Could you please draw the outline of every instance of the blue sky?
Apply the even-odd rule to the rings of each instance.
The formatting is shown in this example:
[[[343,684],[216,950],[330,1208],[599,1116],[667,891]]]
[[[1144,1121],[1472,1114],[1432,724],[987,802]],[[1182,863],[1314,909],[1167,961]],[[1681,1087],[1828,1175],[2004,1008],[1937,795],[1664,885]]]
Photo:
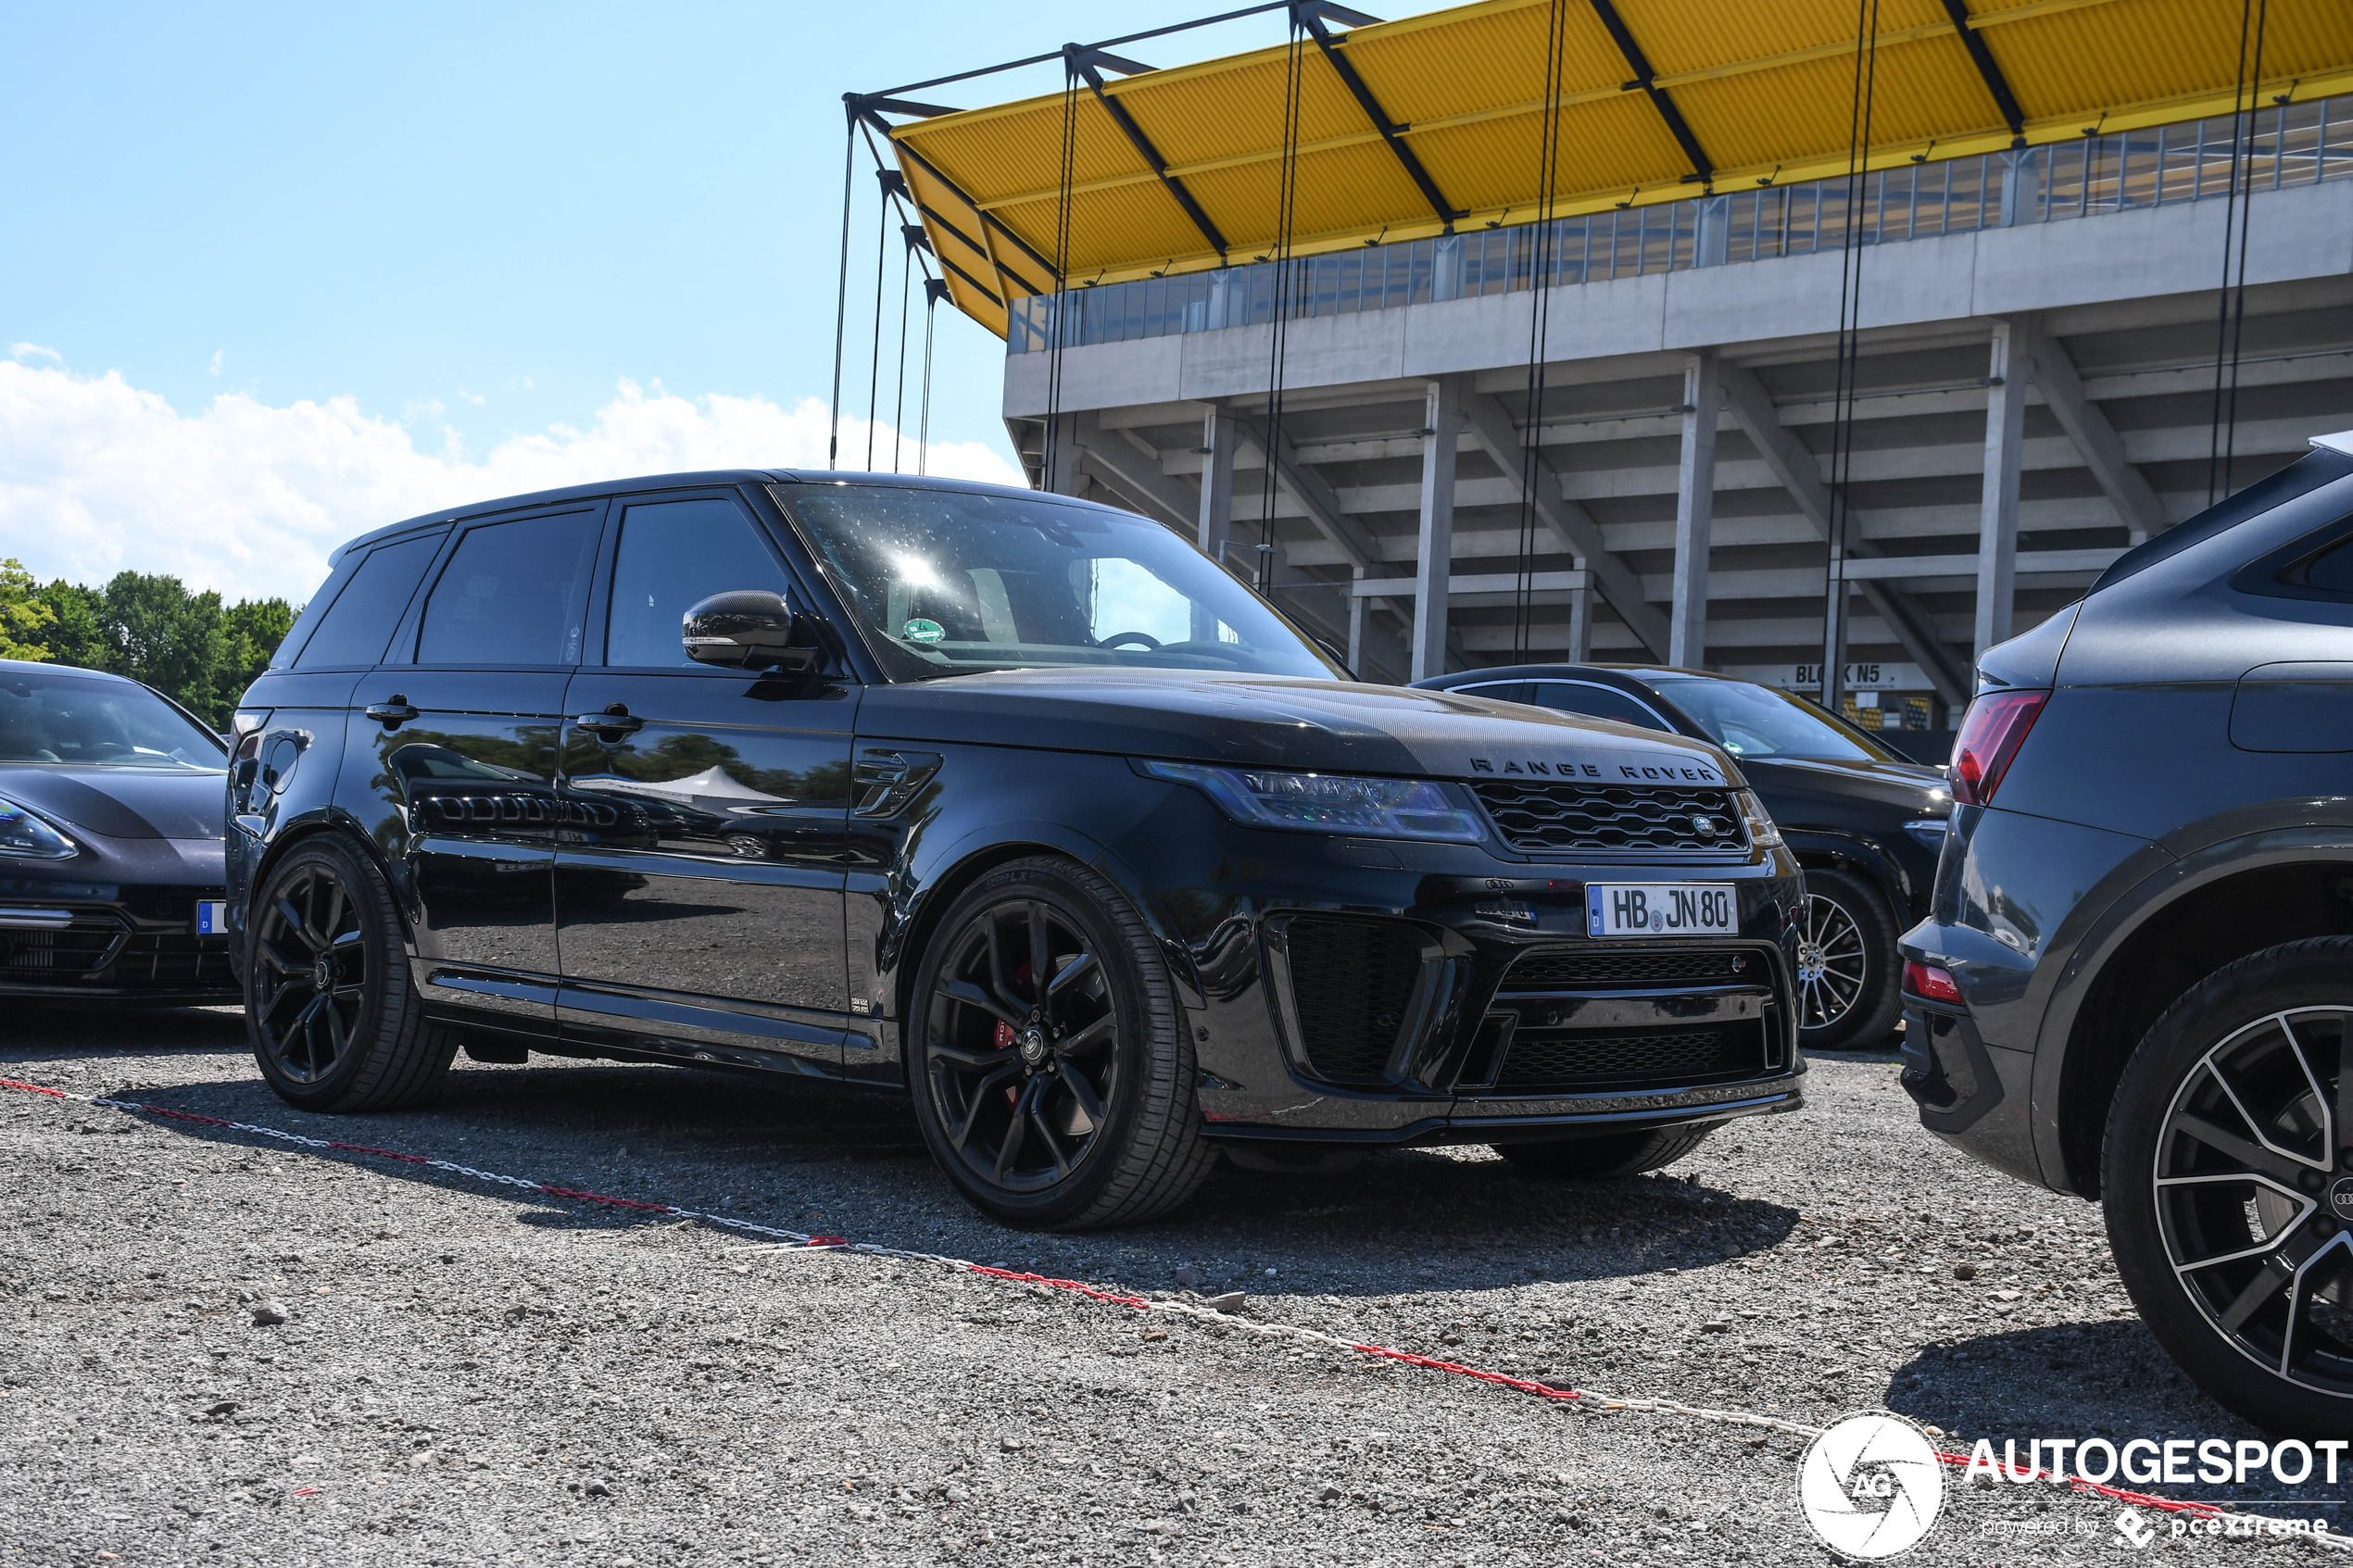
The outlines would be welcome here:
[[[10,6],[0,31],[13,69],[0,108],[10,243],[0,249],[0,340],[53,347],[76,372],[112,370],[185,414],[227,389],[275,405],[350,395],[368,415],[421,422],[420,445],[440,445],[445,426],[478,453],[510,433],[587,421],[624,376],[686,395],[824,396],[830,375],[844,88],[870,89],[1199,14],[1180,6],[1030,5],[1012,10],[919,3],[888,6]],[[934,434],[1004,445],[996,413],[1001,345],[942,309]],[[1264,17],[1138,53],[1163,65],[1279,40],[1280,17]],[[933,94],[975,105],[1052,87],[1054,77],[1038,72]]]

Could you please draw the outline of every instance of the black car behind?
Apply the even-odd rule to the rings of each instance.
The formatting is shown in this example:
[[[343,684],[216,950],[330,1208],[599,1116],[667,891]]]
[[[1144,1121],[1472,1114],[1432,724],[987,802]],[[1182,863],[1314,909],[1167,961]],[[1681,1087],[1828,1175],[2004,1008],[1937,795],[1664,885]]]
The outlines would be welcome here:
[[[1710,741],[1733,759],[1806,871],[1807,894],[1797,934],[1797,972],[1804,1045],[1809,1048],[1869,1047],[1886,1043],[1901,1014],[1896,940],[1904,928],[1925,913],[1951,803],[1942,771],[1919,765],[1816,706],[1772,688],[1705,671],[1667,667],[1589,663],[1498,667],[1432,677],[1419,685],[1539,707]]]
[[[1910,1010],[1905,1080],[1927,1127],[2010,1174],[2102,1202],[2120,1274],[2153,1333],[2209,1394],[2259,1423],[2297,1436],[2341,1437],[2353,1431],[2353,432],[2118,559],[2077,606],[1984,657],[1951,766],[1957,807],[1929,917],[1904,937]]]
[[[1791,1005],[1798,869],[1725,756],[1712,745],[1462,696],[1354,684],[1266,603],[1156,523],[1064,498],[946,483],[760,471],[684,475],[510,499],[396,524],[352,545],[245,703],[230,785],[230,880],[258,1060],[280,1094],[318,1110],[389,1106],[427,1092],[458,1047],[498,1060],[536,1051],[706,1064],[907,1089],[934,1157],[974,1202],[1024,1224],[1133,1222],[1182,1201],[1220,1148],[1244,1162],[1307,1165],[1383,1144],[1467,1140],[1563,1176],[1655,1168],[1731,1117],[1795,1108],[1803,1082]]]
[[[217,1004],[239,999],[220,915],[224,897],[220,802],[225,759],[221,739],[162,695],[120,676],[42,663],[0,659],[0,995],[57,999]]]

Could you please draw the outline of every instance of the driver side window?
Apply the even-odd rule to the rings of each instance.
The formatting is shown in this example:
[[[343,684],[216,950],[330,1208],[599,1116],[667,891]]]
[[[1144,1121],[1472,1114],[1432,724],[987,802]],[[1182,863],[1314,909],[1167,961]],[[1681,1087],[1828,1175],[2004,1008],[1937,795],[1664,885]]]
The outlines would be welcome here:
[[[686,610],[713,594],[743,589],[787,592],[787,579],[772,548],[749,517],[725,498],[707,498],[635,504],[625,507],[616,558],[604,662],[610,667],[701,669],[682,650],[681,633]]]

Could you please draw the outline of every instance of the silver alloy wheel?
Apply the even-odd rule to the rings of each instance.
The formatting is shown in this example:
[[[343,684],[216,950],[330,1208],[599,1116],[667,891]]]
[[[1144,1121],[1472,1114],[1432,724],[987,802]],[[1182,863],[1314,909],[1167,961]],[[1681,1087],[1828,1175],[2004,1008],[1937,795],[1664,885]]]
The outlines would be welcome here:
[[[2353,1152],[2344,1148],[2353,1107],[2353,1007],[2310,1007],[2272,1013],[2234,1032],[2199,1059],[2174,1093],[2158,1142],[2152,1173],[2158,1232],[2176,1279],[2212,1327],[2242,1355],[2288,1382],[2339,1399],[2353,1392]]]
[[[1822,1029],[1843,1019],[1863,995],[1869,976],[1869,959],[1860,927],[1848,911],[1836,901],[1818,894],[1807,896],[1799,914],[1797,974],[1802,1028]]]

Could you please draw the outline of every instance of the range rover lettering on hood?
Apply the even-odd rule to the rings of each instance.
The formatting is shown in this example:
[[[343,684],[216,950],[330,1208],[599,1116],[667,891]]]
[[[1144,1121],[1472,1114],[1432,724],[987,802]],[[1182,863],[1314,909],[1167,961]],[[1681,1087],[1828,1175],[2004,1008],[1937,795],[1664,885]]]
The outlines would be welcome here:
[[[1468,759],[1470,774],[1516,774],[1588,782],[1723,784],[1727,782],[1719,771],[1702,761],[1682,761],[1672,764],[1580,761],[1573,759],[1557,759],[1549,762],[1534,759],[1494,759],[1473,756]]]

